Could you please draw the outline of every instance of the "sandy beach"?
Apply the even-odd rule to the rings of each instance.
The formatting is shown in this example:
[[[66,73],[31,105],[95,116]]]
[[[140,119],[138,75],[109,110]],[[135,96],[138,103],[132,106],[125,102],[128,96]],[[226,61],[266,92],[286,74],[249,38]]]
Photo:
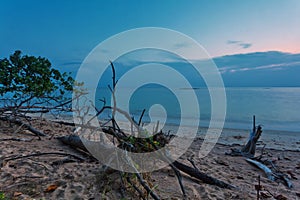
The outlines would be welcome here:
[[[0,113],[0,200],[185,200],[300,200],[300,7],[300,0],[243,0],[220,1],[150,0],[106,0],[63,0],[34,1],[0,0]]]
[[[34,127],[44,132],[48,136],[39,138],[23,128],[19,129],[15,126],[11,127],[5,122],[0,121],[0,138],[1,142],[0,155],[1,166],[0,171],[0,193],[8,199],[121,199],[121,184],[118,171],[109,170],[104,173],[101,162],[89,158],[86,154],[61,143],[56,137],[72,134],[74,127],[63,125],[46,120],[39,120],[32,121]],[[191,166],[187,159],[194,155],[195,164],[202,172],[236,186],[233,190],[225,189],[198,181],[183,173],[183,183],[187,193],[187,199],[256,199],[255,185],[258,184],[258,176],[261,177],[263,199],[300,199],[300,134],[289,132],[264,131],[260,140],[257,151],[258,155],[263,144],[267,144],[262,158],[272,160],[281,171],[288,174],[293,184],[293,188],[288,188],[282,183],[268,180],[263,171],[247,163],[243,157],[224,156],[232,148],[240,148],[247,140],[249,131],[244,130],[224,129],[218,143],[206,158],[197,158],[198,152],[202,143],[205,129],[200,129],[200,134],[194,141],[186,153],[180,157],[179,161]],[[163,199],[183,199],[178,182],[171,168],[167,167],[152,173],[154,191]],[[139,197],[132,188],[128,187],[124,193],[125,199],[136,199]],[[61,155],[48,154],[9,160],[14,157],[35,154],[52,153],[61,153]],[[70,158],[69,154],[78,156]],[[87,158],[83,162],[79,158]]]

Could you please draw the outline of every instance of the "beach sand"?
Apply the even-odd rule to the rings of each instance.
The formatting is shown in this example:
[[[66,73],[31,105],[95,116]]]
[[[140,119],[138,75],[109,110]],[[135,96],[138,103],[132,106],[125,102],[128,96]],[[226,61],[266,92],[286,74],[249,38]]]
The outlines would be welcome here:
[[[44,119],[32,121],[34,127],[46,133],[48,136],[39,138],[33,135],[29,131],[10,126],[5,122],[0,121],[0,138],[1,142],[0,151],[0,191],[9,199],[121,199],[121,185],[119,173],[113,170],[109,170],[104,173],[102,163],[91,159],[81,162],[75,159],[76,162],[64,163],[60,162],[67,156],[53,155],[43,155],[2,162],[8,157],[41,153],[57,152],[76,155],[82,157],[88,156],[61,143],[54,137],[72,134],[74,127],[62,125]],[[207,156],[201,159],[197,156],[203,140],[205,129],[200,129],[199,136],[194,141],[188,150],[178,160],[190,166],[192,165],[186,159],[193,155],[196,165],[202,172],[236,186],[236,189],[230,190],[203,183],[194,179],[183,173],[183,183],[187,193],[187,199],[256,199],[255,185],[258,184],[258,176],[260,176],[264,194],[269,197],[264,199],[274,199],[280,195],[289,199],[300,199],[300,134],[271,131],[264,131],[257,151],[259,155],[262,143],[266,144],[265,153],[263,158],[272,160],[281,171],[289,175],[293,184],[293,188],[289,189],[284,184],[268,180],[262,171],[246,162],[244,158],[240,157],[225,156],[224,152],[229,152],[231,148],[240,148],[247,140],[249,132],[244,130],[224,129],[218,142]],[[183,199],[178,182],[171,168],[167,167],[152,173],[154,191],[163,199]],[[138,197],[131,188],[126,188],[125,199],[134,199]],[[21,138],[29,141],[20,141],[4,140],[2,139]],[[273,198],[267,191],[274,194]]]

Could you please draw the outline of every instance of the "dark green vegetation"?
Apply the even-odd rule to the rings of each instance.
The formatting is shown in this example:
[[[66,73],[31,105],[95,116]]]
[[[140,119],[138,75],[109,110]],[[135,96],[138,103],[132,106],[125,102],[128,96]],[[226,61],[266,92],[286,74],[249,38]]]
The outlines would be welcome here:
[[[7,58],[0,59],[0,94],[2,102],[0,111],[5,112],[10,111],[16,115],[18,111],[31,108],[40,109],[47,103],[52,106],[57,106],[66,100],[65,95],[66,92],[71,92],[74,84],[74,80],[69,74],[60,72],[52,67],[50,62],[47,58],[26,55],[22,55],[21,51],[17,50]]]

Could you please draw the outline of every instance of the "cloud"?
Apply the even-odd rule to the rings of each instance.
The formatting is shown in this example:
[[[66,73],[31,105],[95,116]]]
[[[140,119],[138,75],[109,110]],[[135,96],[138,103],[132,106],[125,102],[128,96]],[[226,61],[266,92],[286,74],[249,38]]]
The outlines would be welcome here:
[[[229,41],[228,39],[227,44],[234,44],[241,43],[243,41],[230,40]]]
[[[174,48],[177,49],[186,48],[191,46],[191,44],[186,42],[180,42],[182,43],[178,43],[174,44]]]
[[[253,45],[250,43],[246,43],[242,41],[234,40],[229,40],[228,39],[227,44],[232,45],[236,45],[245,49],[249,48]]]
[[[238,45],[245,49],[251,47],[253,45],[250,43],[241,43]]]
[[[228,74],[238,72],[249,72],[254,71],[266,73],[271,73],[274,71],[284,70],[285,75],[286,74],[290,73],[286,70],[293,70],[293,74],[295,70],[300,70],[300,54],[291,54],[282,52],[270,51],[268,52],[256,52],[244,54],[240,54],[230,55],[219,57],[214,58],[214,62],[215,62],[219,69],[220,73],[224,74]]]
[[[246,71],[261,70],[266,70],[264,69],[273,70],[282,70],[287,68],[288,67],[298,67],[300,65],[300,61],[296,61],[298,62],[281,63],[275,64],[262,65],[249,68],[251,67],[247,67],[240,68],[236,67],[223,67],[220,69],[221,73],[223,73],[230,72],[230,73]]]

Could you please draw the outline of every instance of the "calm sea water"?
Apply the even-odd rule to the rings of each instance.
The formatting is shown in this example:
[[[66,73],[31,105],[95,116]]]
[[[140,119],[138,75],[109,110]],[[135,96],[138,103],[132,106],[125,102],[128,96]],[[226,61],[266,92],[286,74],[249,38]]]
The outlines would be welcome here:
[[[226,88],[227,104],[227,109],[225,125],[226,128],[243,129],[251,129],[252,125],[252,116],[256,114],[256,124],[262,124],[265,130],[276,130],[300,132],[300,88],[296,87],[275,88],[246,88]],[[166,116],[166,123],[173,124],[180,124],[180,117],[189,118],[194,117],[195,111],[194,105],[187,100],[177,99],[173,92],[166,88],[148,87],[138,89],[131,95],[130,99],[118,99],[118,105],[124,108],[129,105],[128,109],[131,115],[138,119],[143,109],[147,109],[143,119],[144,123],[150,121],[149,109],[151,112],[151,106],[155,105],[157,109],[151,113],[152,120],[158,120],[163,121],[164,116]],[[210,96],[208,90],[204,88],[192,89],[182,89],[175,89],[175,93],[183,95],[189,95],[194,92],[199,99],[200,113],[200,126],[207,127],[211,117],[211,109]],[[187,110],[185,116],[182,116],[180,106]],[[99,90],[97,97],[105,96],[103,90]],[[118,92],[126,94],[130,90],[124,89]]]
[[[227,114],[225,126],[235,128],[240,128],[251,127],[251,125],[252,115],[256,115],[256,119],[257,123],[264,125],[264,129],[271,130],[280,130],[300,132],[300,88],[277,88],[227,88]]]

